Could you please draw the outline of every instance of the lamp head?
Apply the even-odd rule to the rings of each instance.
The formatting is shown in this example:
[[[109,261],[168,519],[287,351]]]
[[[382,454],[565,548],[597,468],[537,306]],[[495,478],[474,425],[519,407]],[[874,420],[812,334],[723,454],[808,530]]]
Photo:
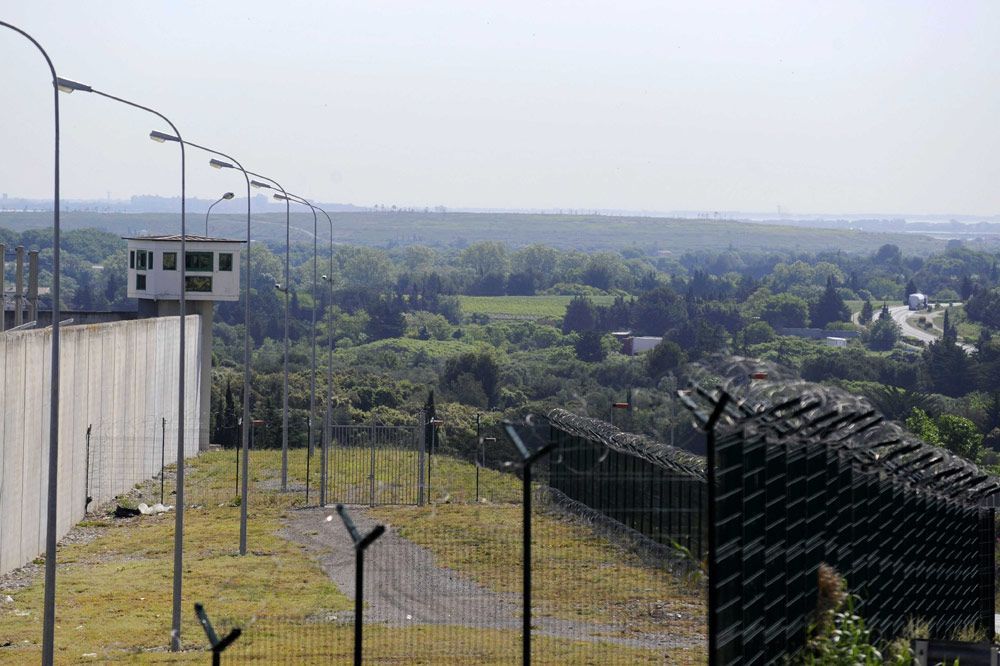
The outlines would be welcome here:
[[[222,199],[226,200],[230,200],[234,198],[234,196],[235,196],[233,192],[227,192],[222,195]]]
[[[180,140],[178,137],[157,131],[152,131],[149,135],[150,139],[158,142],[163,143],[167,141],[179,142]]]
[[[236,168],[232,164],[220,160],[214,159],[210,159],[209,164],[214,168],[220,169],[227,168]]]
[[[273,189],[271,185],[255,180],[251,180],[250,185],[256,188]]]
[[[274,200],[285,201],[290,199],[287,196],[277,193],[273,195]]]
[[[59,91],[67,93],[71,93],[76,90],[79,90],[85,92],[92,92],[91,86],[83,84],[67,79],[57,77],[56,84]]]

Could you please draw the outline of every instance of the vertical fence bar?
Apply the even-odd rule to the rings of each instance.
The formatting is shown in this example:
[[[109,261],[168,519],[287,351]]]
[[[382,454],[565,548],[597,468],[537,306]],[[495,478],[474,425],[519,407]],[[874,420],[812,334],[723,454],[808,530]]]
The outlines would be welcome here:
[[[238,444],[235,448],[236,453],[235,458],[235,471],[234,475],[235,483],[235,496],[240,496],[240,448],[241,448]]]
[[[372,421],[370,425],[370,473],[368,478],[369,484],[369,506],[375,506],[376,462],[376,430],[375,417],[372,415]]]
[[[92,424],[88,424],[86,435],[85,471],[85,493],[84,513],[87,514],[90,501],[90,489],[89,485],[90,479],[90,458],[91,434]],[[0,270],[2,270],[2,256],[0,256]],[[3,316],[2,306],[0,308],[0,316]],[[2,294],[0,294],[0,305],[2,305]]]
[[[523,596],[522,627],[522,663],[526,666],[530,666],[531,658],[531,592],[532,584],[531,529],[531,464],[526,462],[523,469],[522,505],[523,509],[523,532],[522,537],[523,561],[522,592]]]
[[[417,502],[418,506],[423,506],[425,502],[425,480],[424,476],[425,466],[425,457],[426,441],[425,430],[422,425],[424,418],[424,413],[421,409],[421,425],[416,429],[417,445]]]
[[[722,392],[706,425],[706,455],[708,522],[709,526],[708,537],[708,568],[709,572],[708,609],[708,666],[719,666],[718,646],[719,577],[718,564],[718,553],[716,549],[717,530],[716,519],[716,437],[715,428],[729,399],[728,394]]]
[[[160,479],[161,483],[160,494],[160,503],[163,504],[165,497],[164,493],[165,489],[165,417],[161,417],[161,462]]]
[[[477,412],[476,417],[476,438],[477,446],[476,450],[475,475],[475,501],[478,505],[480,496],[480,468],[482,464],[482,459],[481,451],[483,448],[483,442],[481,434],[481,414]]]

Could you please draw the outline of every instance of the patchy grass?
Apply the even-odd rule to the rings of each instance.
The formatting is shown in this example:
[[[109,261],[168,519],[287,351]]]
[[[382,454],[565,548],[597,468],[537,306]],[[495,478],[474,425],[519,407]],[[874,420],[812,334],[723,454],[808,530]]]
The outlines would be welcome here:
[[[330,489],[327,502],[350,504],[416,504],[419,471],[418,454],[413,450],[378,448],[374,459],[375,483],[371,480],[372,461],[371,448],[361,447],[331,449],[328,464]],[[476,466],[447,455],[435,454],[431,462],[429,496],[433,502],[476,502]],[[480,497],[492,502],[519,502],[521,495],[520,481],[515,475],[481,467],[479,473]],[[312,481],[318,484],[319,476],[317,461]]]
[[[56,654],[58,663],[204,663],[207,641],[192,612],[193,602],[202,600],[221,634],[233,626],[244,627],[244,634],[226,656],[229,662],[268,663],[283,659],[302,664],[346,663],[353,647],[352,601],[339,591],[305,550],[279,535],[285,517],[303,503],[303,492],[279,493],[281,452],[255,451],[251,457],[252,492],[249,507],[248,540],[250,555],[238,557],[239,505],[234,501],[236,464],[233,450],[205,453],[188,464],[182,636],[185,649],[179,653],[166,652],[170,632],[174,513],[118,520],[96,513],[85,523],[102,531],[95,539],[60,546],[57,583]],[[696,637],[701,630],[700,600],[665,573],[645,568],[581,526],[541,515],[536,521],[536,573],[537,613],[598,621],[617,619],[641,629],[670,623],[671,632]],[[504,591],[519,591],[519,508],[515,505],[439,504],[423,508],[379,508],[413,540],[433,539],[438,550],[453,554],[440,563],[456,566],[479,580],[502,567],[513,582]],[[366,660],[391,663],[504,664],[519,660],[519,632],[451,626],[422,625],[400,629],[366,624]],[[537,663],[703,663],[703,648],[645,650],[538,635],[534,642]],[[26,588],[9,591],[14,603],[0,603],[0,664],[34,663],[39,660],[43,590],[40,577]],[[441,484],[440,502],[473,499],[475,466],[437,455],[434,466]],[[289,453],[289,487],[299,489],[305,484],[306,451],[299,449]],[[495,485],[512,491],[520,487],[514,476],[481,470]],[[158,481],[137,491],[158,497]],[[662,619],[667,609],[684,614],[684,620]],[[319,477],[317,457],[311,466],[314,483]],[[346,482],[334,474],[334,489]],[[351,453],[364,459],[363,449]]]
[[[503,317],[533,319],[561,319],[564,315],[568,304],[574,296],[546,295],[544,296],[459,296],[463,314],[480,314],[492,317]],[[597,305],[610,305],[614,300],[614,296],[606,295],[588,297]]]
[[[451,626],[419,626],[400,628],[366,625],[364,637],[364,661],[370,663],[467,665],[472,664],[520,664],[521,653],[520,631]],[[318,665],[350,663],[353,645],[350,625],[319,624],[308,626],[271,622],[254,627],[253,637],[241,645],[239,640],[227,656],[231,663],[274,663],[274,658],[268,659],[258,655],[281,655],[286,659],[294,658],[295,664]],[[633,649],[607,643],[586,643],[536,634],[532,640],[533,662],[541,664],[622,664],[705,663],[704,653],[698,650],[653,650]]]
[[[69,544],[59,548],[57,586],[56,647],[62,661],[87,661],[80,655],[93,654],[98,661],[120,658],[130,653],[163,647],[170,633],[172,586],[174,517],[174,513],[105,522],[107,531],[89,543]],[[206,641],[192,611],[194,601],[204,601],[212,616],[242,622],[258,614],[303,615],[349,609],[353,602],[339,592],[301,548],[276,535],[284,514],[300,500],[296,495],[256,492],[249,510],[248,536],[252,554],[239,558],[239,508],[234,506],[188,506],[185,515],[184,595],[182,633],[186,645],[202,647]],[[0,636],[13,646],[0,650],[0,662],[15,663],[34,658],[41,632],[42,580],[37,580],[28,588],[12,594],[15,603],[0,607]],[[229,453],[213,452],[190,462],[190,496],[193,501],[221,490],[212,486],[228,480],[232,458]]]
[[[641,562],[638,556],[616,546],[577,520],[536,511],[532,521],[533,553],[533,597],[535,612],[543,616],[605,624],[623,625],[636,632],[668,632],[679,637],[696,638],[704,635],[705,609],[703,596],[696,586]],[[462,571],[487,588],[502,593],[518,593],[521,585],[521,507],[513,505],[488,506],[447,504],[428,507],[383,507],[373,510],[373,515],[393,525],[404,537],[431,550],[441,566]]]

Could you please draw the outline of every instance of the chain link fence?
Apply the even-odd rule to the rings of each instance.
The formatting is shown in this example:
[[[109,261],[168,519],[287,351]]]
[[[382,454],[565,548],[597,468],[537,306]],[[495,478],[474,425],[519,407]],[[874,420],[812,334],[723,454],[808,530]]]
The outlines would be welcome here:
[[[704,602],[696,566],[679,551],[554,489],[552,468],[580,453],[581,443],[562,442],[553,457],[541,459],[525,495],[525,466],[510,441],[497,431],[473,457],[450,447],[436,431],[365,426],[335,426],[328,452],[327,501],[346,500],[361,532],[385,524],[388,531],[366,551],[363,624],[365,661],[408,663],[517,663],[523,656],[525,592],[531,593],[531,656],[540,663],[700,663],[704,655]],[[330,506],[319,506],[320,449],[310,458],[305,447],[289,450],[287,491],[281,491],[282,450],[251,447],[248,460],[247,555],[239,556],[241,450],[215,447],[185,462],[184,607],[180,661],[201,661],[207,642],[191,611],[196,600],[204,603],[220,635],[237,626],[244,634],[223,654],[223,663],[344,663],[354,651],[355,551],[350,537]],[[172,551],[176,493],[176,429],[160,417],[124,430],[118,423],[94,423],[86,434],[85,483],[73,501],[88,502],[85,519],[60,543],[57,597],[57,649],[63,662],[151,660],[169,642]],[[0,624],[0,662],[21,663],[38,659],[41,582],[36,564],[0,578]],[[540,442],[550,439],[548,425],[527,430]],[[646,472],[624,467],[619,472],[642,484]],[[618,503],[632,514],[644,508],[623,499]],[[533,549],[529,567],[523,555],[529,542]]]

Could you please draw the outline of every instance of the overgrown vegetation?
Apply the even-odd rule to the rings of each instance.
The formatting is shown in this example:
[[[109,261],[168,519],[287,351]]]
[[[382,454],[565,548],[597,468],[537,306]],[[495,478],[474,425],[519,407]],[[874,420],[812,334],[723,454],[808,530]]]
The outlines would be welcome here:
[[[825,564],[821,564],[817,571],[818,597],[814,620],[809,629],[807,643],[794,662],[806,666],[880,666],[887,664],[894,666],[909,666],[914,662],[908,639],[901,639],[881,649],[874,645],[864,620],[855,611],[856,598],[847,591],[846,581],[833,569]]]
[[[293,243],[290,305],[291,423],[304,424],[309,401],[311,344],[309,322],[314,304],[319,308],[319,398],[325,404],[326,345],[333,339],[333,418],[340,423],[410,423],[431,389],[452,417],[440,430],[457,454],[467,457],[475,446],[472,428],[477,413],[489,414],[489,423],[559,407],[607,418],[610,404],[632,397],[633,409],[619,424],[696,451],[701,442],[670,398],[670,389],[686,383],[685,364],[725,352],[773,360],[797,371],[808,380],[860,387],[871,396],[888,389],[935,397],[923,410],[936,423],[943,415],[959,419],[963,438],[941,437],[941,444],[986,464],[995,464],[1000,446],[1000,342],[992,314],[1000,285],[999,253],[984,248],[901,237],[713,222],[714,231],[731,232],[729,247],[708,247],[703,223],[676,221],[546,216],[486,216],[381,212],[344,214],[344,221],[378,220],[377,229],[336,247],[332,271],[321,254],[320,270],[333,276],[313,293],[311,244]],[[252,246],[253,416],[268,423],[258,431],[257,446],[280,445],[284,296],[272,286],[283,279],[283,246],[279,243]],[[134,307],[125,298],[125,256],[122,240],[104,231],[67,231],[64,294],[70,308]],[[235,302],[217,305],[212,410],[212,439],[229,447],[237,442],[242,384],[243,305]],[[939,339],[928,345],[905,336],[889,313],[912,290],[967,302],[967,307],[916,313]],[[0,230],[4,242],[41,248],[43,273],[51,257],[47,229]],[[626,356],[613,331],[663,338],[663,343],[643,356]],[[396,233],[383,242],[382,232],[417,223],[470,233],[448,238]],[[590,224],[600,224],[602,239],[613,225],[623,233],[608,245],[587,244]],[[130,225],[154,232],[174,218],[154,215],[130,218]],[[484,228],[501,220],[516,246],[499,242]],[[292,427],[292,445],[305,445],[304,428]],[[21,224],[32,215],[4,214],[1,219]],[[908,410],[891,416],[903,422],[915,415]],[[827,338],[844,338],[839,347],[827,346]],[[107,220],[81,214],[66,219]]]

